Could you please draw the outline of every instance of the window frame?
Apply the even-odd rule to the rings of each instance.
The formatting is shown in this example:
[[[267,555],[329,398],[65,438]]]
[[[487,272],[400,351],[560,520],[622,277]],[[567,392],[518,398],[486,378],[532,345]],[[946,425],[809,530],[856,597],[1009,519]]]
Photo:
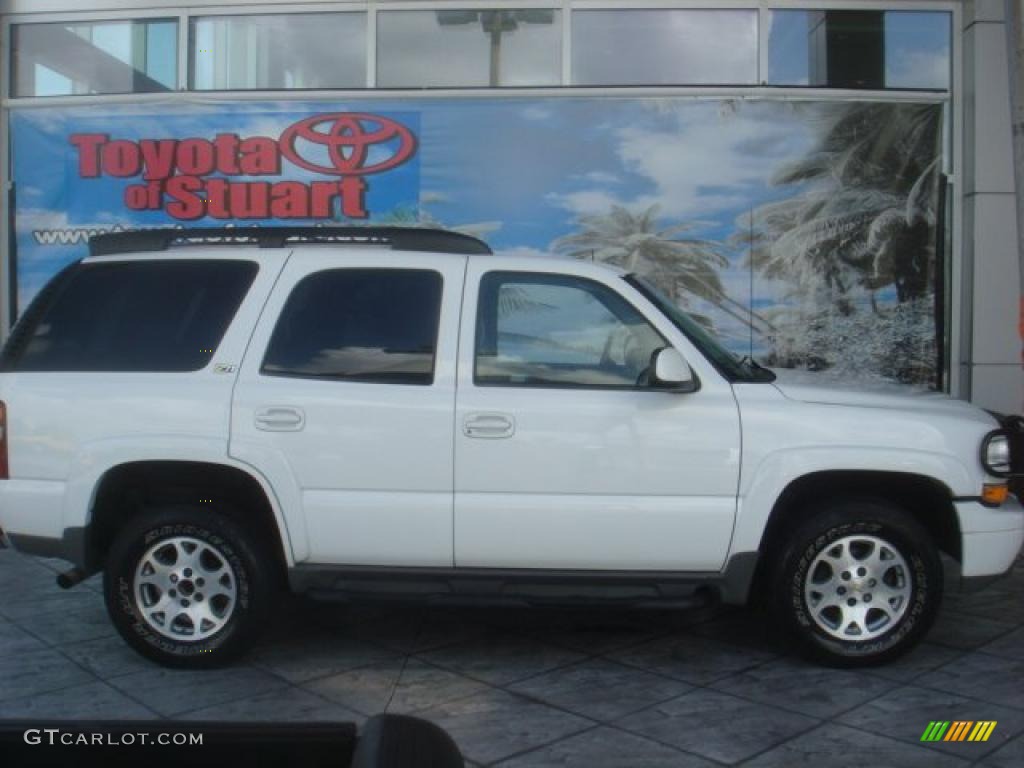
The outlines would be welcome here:
[[[68,8],[61,10],[59,0],[52,2],[53,10],[40,12],[28,5],[31,0],[11,0],[11,13],[2,17],[2,47],[10,54],[11,27],[18,24],[59,22],[132,21],[178,17],[178,85],[176,91],[154,94],[141,93],[11,98],[11,76],[0,77],[0,98],[5,108],[54,103],[76,103],[84,99],[100,103],[165,99],[179,95],[191,100],[204,98],[235,99],[253,98],[253,94],[266,94],[276,99],[305,98],[312,94],[360,93],[368,89],[388,93],[496,95],[503,91],[547,93],[572,92],[620,93],[626,88],[638,93],[680,91],[698,95],[727,93],[742,96],[771,92],[771,98],[858,100],[868,93],[880,98],[913,98],[914,94],[947,100],[958,95],[962,85],[962,42],[956,31],[961,28],[965,11],[957,0],[717,0],[714,10],[753,10],[759,12],[758,79],[755,85],[576,86],[571,83],[572,15],[577,10],[708,10],[707,0],[647,0],[635,7],[618,0],[397,0],[354,0],[286,5],[277,0],[224,0],[222,5],[199,8],[170,0],[145,8],[108,9],[101,11],[79,11],[68,1]],[[823,87],[769,86],[767,82],[767,17],[771,10],[825,10],[848,9],[852,6],[861,10],[944,12],[951,14],[953,33],[953,75],[949,91],[900,89],[852,91]],[[485,9],[541,9],[562,10],[562,76],[560,85],[410,89],[379,89],[376,82],[376,15],[381,10],[457,10],[471,7]],[[260,15],[336,12],[357,11],[368,13],[365,88],[347,89],[203,91],[188,90],[189,20],[195,16]]]
[[[270,328],[260,361],[255,372],[260,377],[299,379],[310,381],[320,381],[333,384],[352,384],[427,387],[434,387],[437,382],[437,366],[438,350],[441,340],[441,323],[444,307],[446,285],[443,273],[436,268],[404,266],[340,266],[312,270],[303,275],[290,287]],[[279,327],[297,290],[305,283],[319,276],[341,272],[360,272],[365,273],[392,272],[422,273],[436,277],[438,290],[437,312],[433,330],[433,346],[428,380],[418,381],[385,380],[364,376],[343,376],[266,370],[267,361]]]
[[[596,286],[597,290],[613,295],[636,313],[658,337],[664,344],[657,349],[676,348],[665,336],[650,317],[625,296],[610,285],[592,278],[576,274],[508,269],[495,269],[483,272],[477,281],[476,310],[473,324],[472,369],[471,379],[474,386],[484,388],[536,389],[580,391],[649,392],[665,394],[668,390],[650,385],[618,385],[542,382],[504,382],[481,379],[478,370],[480,335],[479,330],[484,306],[483,291],[485,281],[495,275],[513,278],[506,282],[518,281],[544,285],[577,284]],[[586,291],[621,323],[621,318],[589,289],[581,289]],[[701,384],[695,371],[694,378],[699,390]],[[499,289],[506,281],[498,283]]]

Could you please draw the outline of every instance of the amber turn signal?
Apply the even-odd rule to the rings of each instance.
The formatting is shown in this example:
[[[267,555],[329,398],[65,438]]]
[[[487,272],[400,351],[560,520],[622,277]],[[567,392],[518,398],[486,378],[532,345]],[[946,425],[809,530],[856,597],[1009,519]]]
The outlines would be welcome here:
[[[1006,501],[1008,497],[1008,486],[1005,484],[984,484],[981,497],[986,504],[999,505]]]

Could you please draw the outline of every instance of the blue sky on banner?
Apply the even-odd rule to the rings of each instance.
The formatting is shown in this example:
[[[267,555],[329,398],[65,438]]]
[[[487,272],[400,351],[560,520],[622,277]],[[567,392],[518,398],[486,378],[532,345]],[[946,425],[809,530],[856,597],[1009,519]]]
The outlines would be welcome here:
[[[412,215],[481,233],[496,250],[523,253],[545,252],[557,238],[578,231],[578,217],[606,215],[615,204],[637,212],[658,205],[659,225],[692,224],[689,236],[725,243],[735,230],[737,217],[757,205],[795,193],[771,186],[771,176],[781,165],[805,153],[814,141],[813,105],[798,108],[784,102],[649,98],[564,98],[375,100],[118,105],[32,109],[12,112],[17,211],[19,297],[21,308],[60,267],[85,253],[84,242],[73,245],[41,244],[40,232],[156,226],[173,221],[162,211],[130,211],[123,202],[124,188],[139,178],[78,178],[78,151],[67,141],[70,134],[95,132],[129,140],[197,137],[211,140],[219,133],[276,138],[292,123],[319,113],[362,112],[386,116],[408,126],[419,139],[416,154],[406,165],[370,177],[366,203],[372,220],[387,221]],[[750,298],[750,270],[741,268],[744,252],[732,248],[722,277],[730,296],[744,304]],[[282,162],[282,176],[262,179],[312,181],[329,178]],[[771,292],[759,290],[755,306],[772,302]],[[223,224],[223,220],[199,219],[188,226]]]

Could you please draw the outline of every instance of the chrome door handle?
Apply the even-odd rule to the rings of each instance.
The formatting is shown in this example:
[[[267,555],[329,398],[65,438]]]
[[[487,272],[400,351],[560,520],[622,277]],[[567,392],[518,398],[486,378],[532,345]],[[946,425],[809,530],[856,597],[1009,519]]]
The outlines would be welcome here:
[[[467,415],[463,422],[463,433],[469,438],[504,438],[511,437],[515,431],[514,419],[510,416],[504,414],[490,413],[476,413]]]
[[[255,415],[255,424],[257,429],[268,431],[298,431],[303,429],[305,420],[303,411],[299,408],[274,406],[257,411]]]

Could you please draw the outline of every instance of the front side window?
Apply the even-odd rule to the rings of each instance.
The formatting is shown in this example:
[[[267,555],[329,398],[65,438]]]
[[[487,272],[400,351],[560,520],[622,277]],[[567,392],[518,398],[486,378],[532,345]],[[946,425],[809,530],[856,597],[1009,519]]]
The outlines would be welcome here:
[[[271,338],[261,371],[265,374],[378,383],[428,385],[432,384],[442,292],[442,277],[438,272],[425,270],[374,269],[338,269],[316,272],[300,281],[287,300]]]
[[[202,369],[208,364],[258,271],[256,263],[239,260],[178,260],[154,261],[97,262],[78,265],[61,274],[53,285],[43,290],[24,315],[4,352],[3,369],[17,371],[187,372]]]
[[[168,18],[142,21],[81,22],[23,24],[12,26],[12,94],[16,97],[33,97],[90,94],[144,93],[172,91],[177,87],[177,22]]]
[[[668,344],[639,312],[614,291],[599,283],[569,276],[494,272],[486,275],[481,281],[476,331],[475,382],[484,385],[619,388],[633,388],[644,385],[653,353]]]
[[[363,88],[366,84],[366,13],[342,12],[336,13],[281,14],[233,16],[213,16],[193,18],[190,23],[191,87],[196,90]]]

